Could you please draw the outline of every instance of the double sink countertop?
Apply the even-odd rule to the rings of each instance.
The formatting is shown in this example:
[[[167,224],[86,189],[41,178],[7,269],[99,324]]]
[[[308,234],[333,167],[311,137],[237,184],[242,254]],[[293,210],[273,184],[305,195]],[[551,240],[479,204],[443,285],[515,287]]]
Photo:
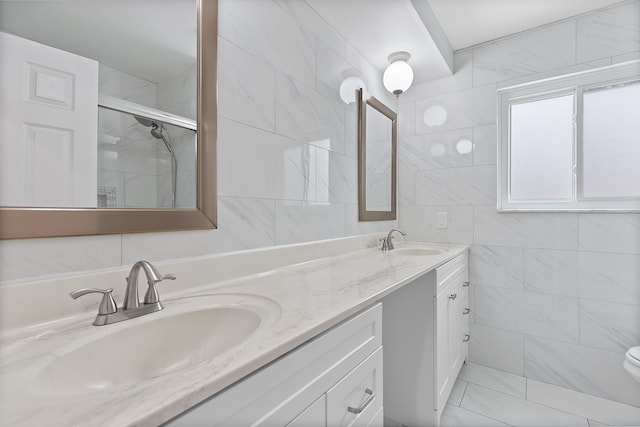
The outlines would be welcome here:
[[[399,243],[393,251],[382,251],[376,247],[376,236],[365,236],[314,243],[155,263],[161,273],[175,272],[178,278],[174,283],[157,285],[165,310],[111,325],[92,326],[99,297],[86,306],[79,305],[64,294],[78,287],[104,285],[127,276],[123,269],[0,287],[1,332],[0,337],[0,426],[60,425],[143,426],[162,424],[384,297],[467,250],[467,246],[418,243]],[[8,306],[23,292],[33,293],[38,290],[58,297],[40,300],[32,295],[32,315]],[[223,347],[217,349],[206,343],[208,333]],[[280,258],[265,270],[255,265],[276,258]],[[143,274],[139,279],[141,295],[147,289]],[[221,265],[227,265],[226,273],[218,275]],[[440,253],[427,255],[429,248]]]

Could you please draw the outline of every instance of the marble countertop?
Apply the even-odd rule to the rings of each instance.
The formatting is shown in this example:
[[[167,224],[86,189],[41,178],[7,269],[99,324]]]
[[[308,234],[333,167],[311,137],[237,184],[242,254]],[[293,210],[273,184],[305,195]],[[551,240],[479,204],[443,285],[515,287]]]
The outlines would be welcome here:
[[[429,246],[444,249],[442,254],[427,256],[402,255],[400,251],[383,252],[376,248],[352,250],[339,255],[324,257],[253,274],[187,288],[182,292],[159,292],[166,309],[158,313],[111,325],[98,327],[91,325],[95,312],[86,311],[56,320],[15,329],[0,336],[0,426],[64,425],[70,426],[90,424],[104,426],[149,426],[163,423],[321,333],[401,287],[465,251],[467,246],[419,244],[404,243],[405,247]],[[248,339],[225,353],[171,373],[146,380],[97,390],[83,390],[80,394],[57,391],[55,386],[41,388],[36,380],[43,366],[71,348],[139,322],[149,321],[152,317],[188,304],[188,296],[222,294],[246,295],[250,298],[264,301],[263,309],[270,312],[265,324]],[[118,351],[114,350],[114,364],[123,363],[117,356]]]

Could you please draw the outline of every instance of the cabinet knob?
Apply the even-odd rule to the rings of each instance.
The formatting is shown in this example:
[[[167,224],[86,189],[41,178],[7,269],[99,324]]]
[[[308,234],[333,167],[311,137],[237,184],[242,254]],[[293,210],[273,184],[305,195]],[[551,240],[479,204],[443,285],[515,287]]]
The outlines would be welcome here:
[[[470,338],[470,335],[469,334],[465,334],[465,336],[463,340],[463,342],[469,342]]]
[[[465,287],[469,287],[469,281],[464,281],[466,282],[463,282],[462,286]]]
[[[357,408],[356,408],[349,406],[347,407],[348,412],[355,414],[359,414],[365,410],[368,405],[372,402],[375,396],[373,390],[372,390],[368,388],[364,391],[368,396],[366,400]]]
[[[449,298],[449,299],[454,300],[457,298],[457,293],[454,293],[450,295]]]
[[[464,315],[466,315],[470,313],[470,309],[469,308],[465,308],[463,312]]]

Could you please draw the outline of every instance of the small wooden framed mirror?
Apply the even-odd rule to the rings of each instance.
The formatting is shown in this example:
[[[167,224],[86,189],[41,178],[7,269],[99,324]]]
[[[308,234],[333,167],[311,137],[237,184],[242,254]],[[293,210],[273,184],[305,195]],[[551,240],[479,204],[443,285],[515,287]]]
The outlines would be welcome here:
[[[396,219],[397,169],[397,114],[379,100],[367,94],[363,89],[358,89],[358,96],[358,187],[359,221],[383,221]]]

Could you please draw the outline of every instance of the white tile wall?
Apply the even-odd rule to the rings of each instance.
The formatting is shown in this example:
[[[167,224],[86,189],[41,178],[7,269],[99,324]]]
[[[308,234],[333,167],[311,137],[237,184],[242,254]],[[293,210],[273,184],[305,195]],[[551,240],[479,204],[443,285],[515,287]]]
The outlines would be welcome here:
[[[638,18],[640,14],[640,3],[632,1],[618,7],[606,9],[600,12],[587,15],[577,20],[577,62],[584,62],[605,57],[611,57],[629,52],[640,51],[640,24]]]
[[[520,332],[514,332],[496,328],[481,326],[473,322],[470,326],[470,361],[477,364],[498,369],[518,375],[524,375],[524,334]]]
[[[557,339],[567,342],[577,343],[579,339],[579,303],[577,298],[567,297],[486,286],[478,286],[475,291],[475,323],[483,326],[501,328],[530,335]]]
[[[474,243],[484,245],[543,248],[576,249],[578,236],[578,223],[576,214],[530,213],[497,213],[495,206],[474,206]]]
[[[524,33],[492,43],[483,45],[473,50],[473,80],[474,86],[511,79],[525,75],[529,75],[570,65],[575,64],[576,41],[575,34],[576,24],[574,20],[549,26],[539,30]]]
[[[413,241],[422,241],[448,243],[458,243],[469,244],[473,243],[473,206],[402,206],[399,210],[398,220]],[[437,229],[436,216],[438,212],[446,212],[448,216],[448,229]]]
[[[219,2],[219,35],[227,41],[275,66],[293,78],[311,87],[315,87],[316,71],[316,36],[305,27],[306,22],[302,24],[273,1],[244,1],[223,0]]]
[[[464,140],[473,141],[473,133],[471,128],[465,129],[457,129],[453,131],[419,135],[415,136],[402,138],[401,150],[399,150],[399,162],[402,164],[405,171],[416,170],[424,170],[472,166],[473,162],[473,153],[467,153],[462,154],[458,152],[456,146],[460,140]]]
[[[470,251],[469,268],[474,273],[474,285],[487,286],[485,285],[521,290],[524,288],[523,279],[524,275],[523,262],[523,248],[518,248],[494,246],[472,246]]]
[[[606,350],[616,351],[620,353],[626,352],[631,347],[640,343],[640,306],[608,302],[597,300],[581,299],[580,306],[580,341],[582,345],[594,347]]]
[[[218,37],[218,53],[220,58],[226,58],[226,61],[219,61],[218,72],[218,112],[219,116],[244,123],[271,132],[275,131],[275,67],[222,38]]]
[[[608,252],[640,254],[640,240],[632,237],[640,235],[640,215],[634,214],[593,214],[591,215],[580,215],[579,220],[580,232],[579,249],[597,252]]]
[[[588,416],[590,426],[601,425],[608,425],[629,426],[636,425],[640,419],[640,408],[636,408],[613,401],[607,400],[576,392],[567,389],[530,379],[527,379],[527,400],[568,412],[584,416]],[[592,422],[592,419],[596,419],[608,423],[606,424]]]
[[[219,228],[215,230],[0,242],[0,280],[7,281],[32,277],[129,264],[139,259],[159,260],[383,231],[397,225],[396,221],[359,223],[357,217],[356,179],[357,119],[355,104],[346,106],[339,98],[339,85],[346,73],[357,73],[365,80],[369,92],[398,111],[397,98],[381,89],[381,73],[305,3],[297,0],[219,0],[218,103],[218,154]],[[113,70],[105,70],[102,82],[106,93],[116,96],[128,92],[139,102],[189,117],[195,112],[193,99],[176,97],[181,88],[195,87],[194,75],[190,69],[166,81],[148,85],[135,78],[124,79]],[[195,148],[186,143],[177,145],[179,154]],[[194,195],[193,188],[182,193]]]
[[[640,383],[636,382],[622,367],[624,355],[618,352],[597,349],[586,346],[531,336],[527,336],[525,344],[525,376],[547,383],[561,385],[567,388],[632,405],[640,406]]]
[[[497,213],[495,174],[497,138],[496,120],[496,88],[570,72],[593,68],[640,57],[640,0],[630,0],[590,13],[457,52],[454,76],[415,86],[400,97],[400,135],[399,160],[400,225],[412,238],[440,242],[463,242],[471,244],[470,257],[471,306],[473,310],[469,361],[580,391],[640,406],[638,387],[622,369],[622,361],[626,347],[640,343],[640,214],[510,213]],[[451,146],[457,138],[471,135],[474,147],[471,160],[451,154]],[[441,126],[427,126],[423,117],[426,110],[435,105],[443,106],[448,114]],[[437,212],[449,212],[448,229],[436,229]],[[430,154],[435,144],[443,144],[436,149],[445,153],[436,159]]]

